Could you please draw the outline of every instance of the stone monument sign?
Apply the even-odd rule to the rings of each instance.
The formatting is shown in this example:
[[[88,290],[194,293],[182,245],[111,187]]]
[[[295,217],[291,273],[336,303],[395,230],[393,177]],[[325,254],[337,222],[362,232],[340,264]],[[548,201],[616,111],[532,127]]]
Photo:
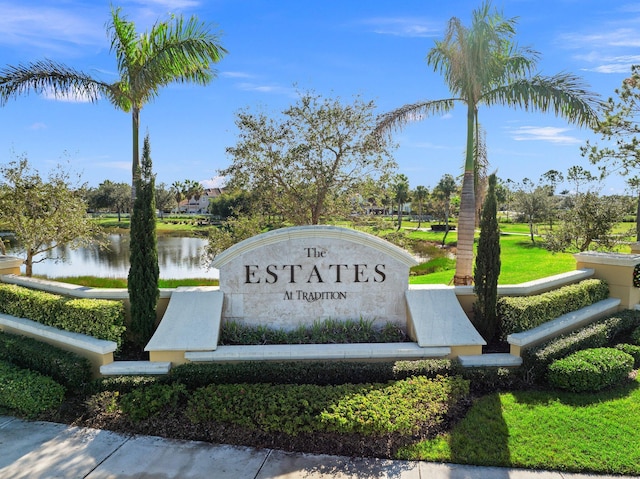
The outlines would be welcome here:
[[[249,325],[263,325],[280,329],[293,329],[301,324],[309,325],[318,320],[333,319],[341,320],[356,319],[376,320],[379,325],[391,322],[405,328],[407,319],[405,294],[408,288],[409,268],[418,262],[404,250],[375,236],[345,228],[326,226],[305,226],[274,230],[243,241],[226,250],[215,258],[212,265],[220,271],[220,291],[224,293],[223,321],[233,320]]]

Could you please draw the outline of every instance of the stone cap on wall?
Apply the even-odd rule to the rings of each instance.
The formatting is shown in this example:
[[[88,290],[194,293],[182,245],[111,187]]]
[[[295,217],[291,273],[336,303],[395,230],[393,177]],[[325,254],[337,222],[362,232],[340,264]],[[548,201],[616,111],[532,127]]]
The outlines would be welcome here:
[[[585,252],[577,253],[573,255],[577,262],[619,266],[634,266],[640,262],[640,254],[617,253],[588,251],[590,252]]]
[[[346,228],[326,225],[317,225],[313,226],[303,226],[283,228],[264,233],[242,241],[229,248],[215,257],[211,266],[219,269],[235,258],[251,250],[267,245],[298,238],[338,239],[348,241],[378,250],[386,255],[390,256],[410,267],[419,264],[417,260],[405,250],[373,235],[355,230]]]

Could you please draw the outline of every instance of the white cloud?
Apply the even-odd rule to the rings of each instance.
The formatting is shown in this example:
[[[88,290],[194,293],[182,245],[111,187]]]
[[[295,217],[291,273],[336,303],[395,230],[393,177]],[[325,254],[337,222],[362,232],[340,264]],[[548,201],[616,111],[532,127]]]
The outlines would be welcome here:
[[[214,176],[213,178],[206,180],[201,180],[200,183],[206,188],[217,188],[222,187],[226,184],[227,178],[223,176]]]
[[[516,141],[543,141],[558,144],[577,144],[583,142],[579,139],[565,134],[564,133],[571,130],[567,128],[523,126],[510,131],[510,133],[512,138]]]
[[[40,122],[36,122],[29,127],[29,129],[34,130],[41,130],[46,129],[49,127],[44,123]]]
[[[425,19],[420,18],[400,17],[379,17],[364,20],[360,23],[370,26],[375,33],[380,34],[407,37],[433,37],[440,33],[441,29]]]
[[[233,78],[251,78],[254,76],[252,75],[247,73],[241,72],[225,71],[220,73],[220,76],[224,77]]]
[[[57,93],[50,89],[46,89],[42,94],[43,98],[49,100],[53,100],[74,103],[91,103],[91,98],[83,92],[77,91],[73,91],[61,93]]]
[[[131,162],[115,161],[111,162],[103,162],[95,163],[95,166],[104,168],[131,171]]]

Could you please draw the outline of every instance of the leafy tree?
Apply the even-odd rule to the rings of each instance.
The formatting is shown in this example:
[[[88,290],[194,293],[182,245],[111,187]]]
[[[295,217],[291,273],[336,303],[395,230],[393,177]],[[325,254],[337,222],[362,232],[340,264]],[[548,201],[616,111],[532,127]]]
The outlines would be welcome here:
[[[164,217],[164,211],[170,211],[175,203],[175,199],[172,191],[168,189],[164,183],[160,183],[160,184],[156,186],[155,199],[157,208],[160,213],[161,217]]]
[[[640,127],[638,123],[640,115],[640,65],[633,65],[631,75],[622,82],[621,88],[615,90],[616,98],[610,97],[604,107],[604,117],[594,130],[607,142],[607,146],[600,146],[589,142],[581,149],[583,156],[587,156],[592,163],[598,164],[603,177],[615,171],[624,177],[629,177],[630,186],[637,192],[636,213],[636,241],[640,241],[640,189],[634,187],[640,174]],[[611,144],[613,140],[615,144]]]
[[[524,178],[521,185],[520,184],[515,194],[515,204],[518,211],[522,213],[529,226],[530,232],[530,239],[535,245],[536,224],[545,218],[547,214],[549,206],[549,187],[536,185],[534,182],[527,178]]]
[[[497,217],[496,174],[491,174],[488,179],[488,190],[482,210],[480,227],[481,229],[478,244],[474,273],[474,291],[478,297],[474,305],[474,324],[488,344],[493,340],[497,332],[499,324],[499,318],[497,312],[497,301],[498,297],[497,288],[501,265],[500,252],[500,231]]]
[[[48,180],[44,181],[39,174],[31,169],[25,157],[0,167],[0,224],[12,231],[25,252],[26,276],[32,276],[34,262],[44,261],[34,259],[36,255],[50,251],[59,246],[66,245],[74,249],[99,241],[100,228],[87,216],[87,205],[82,196],[85,185],[72,183],[70,174],[59,167],[49,174]]]
[[[617,197],[601,196],[592,191],[576,194],[570,208],[565,209],[560,226],[546,235],[545,247],[552,251],[563,251],[570,249],[581,251],[590,250],[595,244],[595,249],[610,250],[616,244],[617,238],[612,233],[614,226],[621,220],[624,213],[624,206]]]
[[[473,251],[476,209],[474,183],[476,171],[475,145],[478,128],[478,113],[480,105],[491,106],[497,104],[529,110],[550,111],[578,124],[593,126],[597,123],[597,96],[587,91],[578,77],[565,73],[549,77],[533,74],[540,54],[528,48],[518,48],[514,40],[516,19],[504,19],[503,14],[491,8],[491,2],[484,2],[481,7],[473,12],[471,25],[467,28],[455,17],[450,20],[443,40],[437,41],[427,56],[427,63],[442,74],[453,96],[447,99],[422,101],[401,107],[382,116],[376,129],[377,133],[388,132],[411,121],[435,114],[449,112],[458,101],[467,105],[467,133],[466,154],[458,230],[458,254],[454,284],[470,284],[472,280]]]
[[[350,213],[352,205],[350,200],[359,190],[359,186],[369,178],[384,179],[395,165],[391,158],[387,141],[370,135],[374,122],[374,103],[356,99],[351,105],[342,104],[339,99],[324,99],[312,93],[301,93],[297,102],[283,112],[281,118],[273,118],[244,110],[237,113],[236,124],[239,130],[239,140],[236,146],[227,149],[233,163],[219,174],[230,178],[229,187],[253,191],[267,210],[277,212],[287,221],[296,225],[319,223],[322,218]]]
[[[402,223],[403,207],[404,204],[409,201],[410,197],[409,181],[406,175],[400,174],[395,177],[393,188],[394,198],[398,208],[398,220],[397,230],[398,232],[401,228]]]
[[[159,277],[159,272],[157,246],[155,204],[155,178],[152,171],[152,163],[150,152],[149,135],[144,140],[140,172],[136,175],[137,193],[131,219],[130,238],[130,268],[128,276],[128,289],[131,308],[131,329],[134,342],[140,345],[146,344],[153,334],[156,320],[156,308],[159,295],[158,281]]]
[[[445,224],[445,233],[442,240],[442,245],[445,246],[446,238],[450,229],[449,221],[451,212],[451,202],[452,196],[457,190],[457,186],[455,180],[451,174],[445,174],[433,190],[433,194],[439,201],[441,205]]]
[[[129,210],[131,194],[131,186],[125,183],[115,183],[109,180],[106,180],[97,187],[89,192],[89,206],[97,210],[115,211],[118,215],[118,221],[121,222],[121,214]]]
[[[205,248],[205,256],[210,262],[220,253],[239,242],[257,235],[263,232],[265,224],[262,218],[258,215],[246,215],[248,216],[229,217],[220,227],[211,229],[209,233],[208,242]]]
[[[119,8],[112,8],[108,27],[111,43],[111,50],[116,56],[119,79],[114,83],[107,83],[88,74],[47,59],[16,66],[9,66],[0,71],[0,105],[15,96],[33,91],[37,93],[51,91],[57,96],[68,94],[84,96],[95,102],[103,95],[117,108],[132,115],[132,193],[135,198],[135,179],[140,166],[139,157],[139,117],[143,106],[157,96],[160,88],[175,82],[191,82],[206,86],[215,76],[210,64],[219,62],[226,52],[209,25],[202,23],[194,16],[185,21],[182,16],[172,16],[169,21],[155,23],[150,31],[140,34],[136,32],[134,23],[126,19]]]
[[[427,187],[420,185],[415,188],[413,195],[414,200],[415,199],[418,204],[418,224],[416,229],[419,229],[421,225],[423,212],[423,205],[429,193]]]
[[[255,212],[260,212],[260,205],[256,202],[254,193],[239,190],[233,191],[226,191],[226,188],[224,193],[214,198],[209,204],[209,213],[222,219],[226,219],[230,217],[248,216]]]

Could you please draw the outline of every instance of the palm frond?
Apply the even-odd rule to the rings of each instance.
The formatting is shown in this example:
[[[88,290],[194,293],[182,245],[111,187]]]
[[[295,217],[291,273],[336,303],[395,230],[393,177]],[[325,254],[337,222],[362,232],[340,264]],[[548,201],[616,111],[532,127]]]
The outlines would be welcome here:
[[[393,131],[401,129],[408,123],[421,120],[429,116],[446,113],[453,109],[455,102],[461,100],[457,98],[446,99],[430,101],[423,101],[416,103],[408,104],[379,116],[376,126],[374,130],[374,135],[380,135],[387,134]]]
[[[4,105],[9,99],[25,94],[34,93],[51,95],[55,98],[63,98],[71,96],[81,98],[86,101],[95,102],[101,97],[101,93],[109,96],[109,85],[82,72],[53,61],[47,59],[39,61],[15,66],[9,65],[0,71],[0,105]]]
[[[598,111],[603,104],[600,98],[599,94],[589,91],[587,85],[577,76],[565,72],[549,77],[539,75],[529,78],[521,78],[483,94],[482,102],[488,105],[498,104],[522,108],[528,111],[552,112],[556,115],[578,125],[594,128],[598,125],[599,119]]]

